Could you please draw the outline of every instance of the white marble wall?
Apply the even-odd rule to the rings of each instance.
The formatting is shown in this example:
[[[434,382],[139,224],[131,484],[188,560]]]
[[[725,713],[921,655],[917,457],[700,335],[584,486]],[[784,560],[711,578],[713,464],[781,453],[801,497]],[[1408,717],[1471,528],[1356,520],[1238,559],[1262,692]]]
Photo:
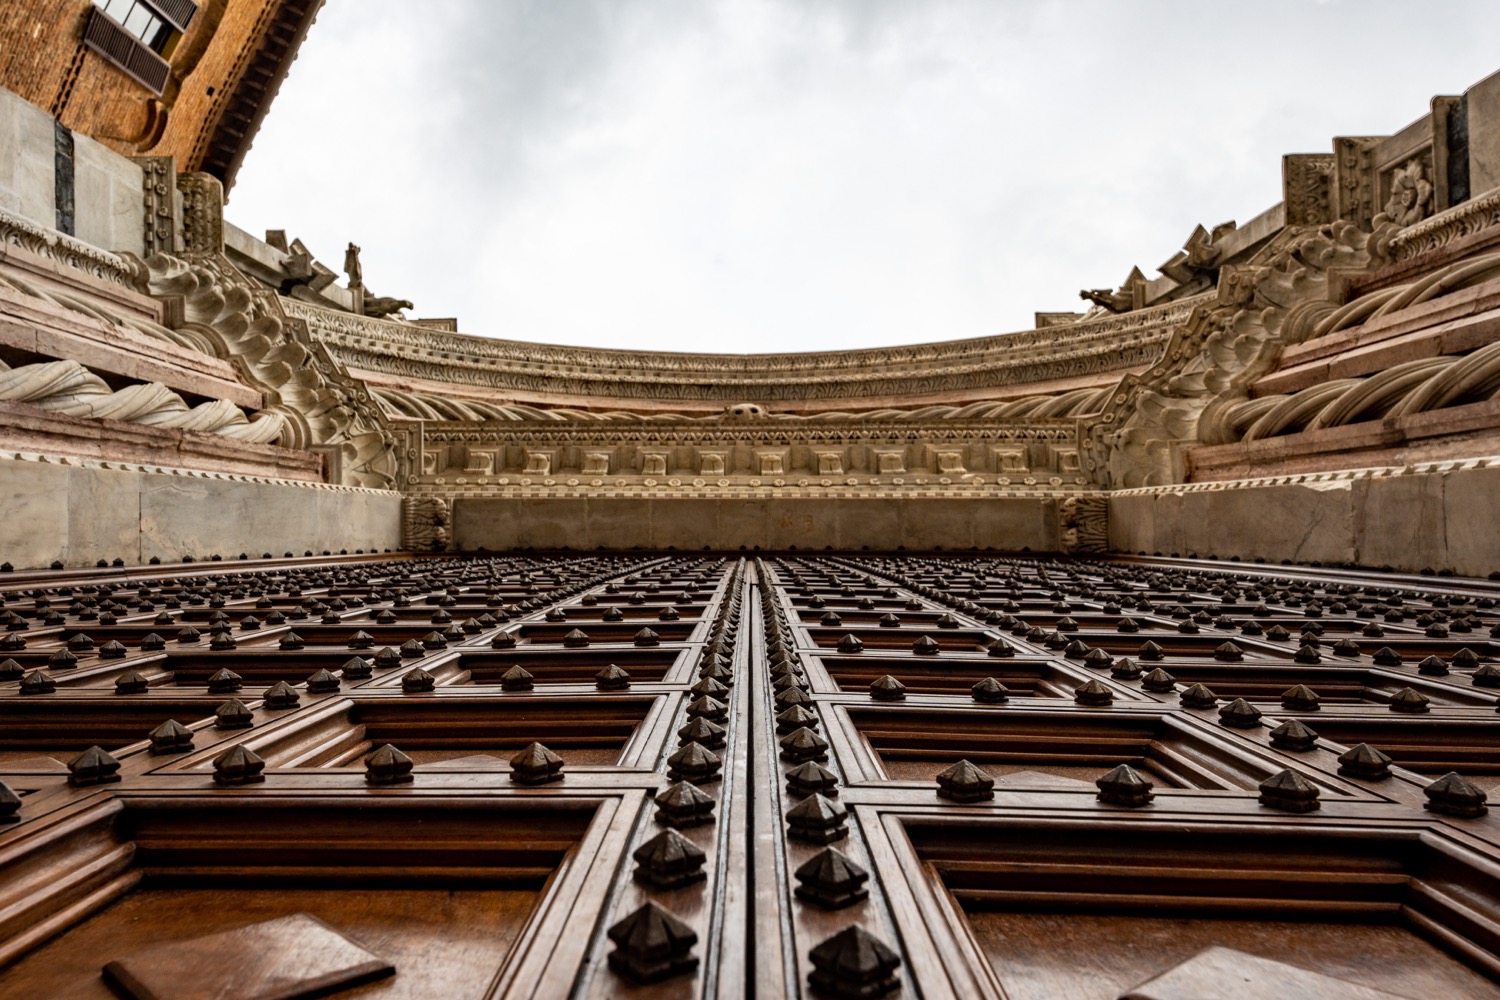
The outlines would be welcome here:
[[[106,250],[142,254],[144,245],[143,171],[135,162],[82,135],[75,134],[75,234],[79,239]]]
[[[52,229],[56,223],[55,194],[55,144],[54,121],[48,113],[6,90],[0,88],[0,208]]]
[[[1347,480],[1332,483],[1227,488],[1202,491],[1169,489],[1109,497],[1110,548],[1118,552],[1263,560],[1387,566],[1409,572],[1452,570],[1459,575],[1484,577],[1500,569],[1500,468],[1472,469]]]
[[[185,553],[202,560],[216,554],[232,560],[242,552],[257,556],[266,551],[280,557],[284,552],[400,548],[400,497],[396,493],[345,489],[22,460],[0,459],[0,558],[19,569],[44,567],[59,559],[67,566],[92,566],[98,559],[122,559],[128,564],[146,563],[153,555],[164,561],[179,561]]]
[[[74,236],[103,250],[142,253],[144,243],[143,173],[134,161],[85,136],[74,133]],[[54,120],[46,112],[10,92],[0,88],[0,208],[50,229],[56,227],[55,171],[56,143]]]

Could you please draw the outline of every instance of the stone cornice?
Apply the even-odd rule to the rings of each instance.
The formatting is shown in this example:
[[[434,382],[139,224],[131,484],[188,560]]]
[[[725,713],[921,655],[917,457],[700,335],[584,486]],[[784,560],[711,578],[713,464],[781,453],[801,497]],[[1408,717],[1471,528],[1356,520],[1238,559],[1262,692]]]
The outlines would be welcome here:
[[[1091,320],[1068,327],[949,342],[854,351],[769,355],[713,355],[621,351],[491,340],[333,311],[296,300],[282,300],[287,314],[305,322],[313,337],[351,368],[447,383],[503,390],[667,400],[771,401],[913,395],[1025,384],[1120,370],[1155,362],[1177,325],[1185,322],[1202,296],[1127,314]]]
[[[0,208],[0,243],[20,247],[38,256],[76,269],[93,277],[126,287],[134,287],[137,275],[130,262],[123,257],[100,249],[88,243]]]
[[[1494,190],[1440,213],[1404,229],[1389,239],[1389,255],[1393,261],[1405,261],[1441,248],[1465,237],[1500,225],[1500,190]]]
[[[421,422],[426,441],[478,442],[482,441],[579,443],[584,442],[646,442],[723,443],[752,442],[756,445],[803,443],[821,440],[868,440],[964,438],[1049,441],[1073,440],[1076,436],[1078,421],[1070,418],[1005,422],[946,421],[939,425],[892,422],[805,422],[797,423],[763,422],[709,425],[699,422],[656,421],[631,425],[587,422],[507,423]]]

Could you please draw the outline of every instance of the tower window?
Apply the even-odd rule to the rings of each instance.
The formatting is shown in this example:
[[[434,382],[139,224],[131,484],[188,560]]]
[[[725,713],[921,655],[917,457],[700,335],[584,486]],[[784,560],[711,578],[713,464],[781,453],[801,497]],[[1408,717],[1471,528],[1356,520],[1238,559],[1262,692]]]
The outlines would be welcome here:
[[[164,19],[150,6],[141,0],[94,0],[95,5],[124,28],[126,32],[159,54],[163,53],[174,32]]]
[[[168,57],[197,11],[197,4],[192,0],[93,0],[93,7],[85,24],[83,34],[84,43],[119,69],[158,95],[162,93],[169,75]]]

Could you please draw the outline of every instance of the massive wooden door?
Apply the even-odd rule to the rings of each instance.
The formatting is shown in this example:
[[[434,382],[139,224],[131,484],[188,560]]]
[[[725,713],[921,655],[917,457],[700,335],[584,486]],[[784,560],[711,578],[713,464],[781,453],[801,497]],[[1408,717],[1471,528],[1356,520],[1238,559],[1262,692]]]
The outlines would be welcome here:
[[[881,996],[1049,998],[1500,997],[1500,832],[1484,801],[1500,775],[1499,587],[1484,582],[1178,561],[852,556],[632,555],[462,558],[349,557],[15,575],[0,580],[0,997],[596,997]]]

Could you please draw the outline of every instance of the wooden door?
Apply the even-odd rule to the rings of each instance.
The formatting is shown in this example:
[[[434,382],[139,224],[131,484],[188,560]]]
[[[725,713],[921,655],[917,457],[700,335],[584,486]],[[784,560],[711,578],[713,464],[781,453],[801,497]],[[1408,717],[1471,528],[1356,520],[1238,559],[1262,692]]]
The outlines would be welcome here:
[[[0,997],[994,997],[999,998],[1500,997],[1500,850],[1485,798],[1500,777],[1499,586],[1487,582],[1171,560],[869,555],[624,554],[449,558],[348,557],[8,575],[0,584]]]

